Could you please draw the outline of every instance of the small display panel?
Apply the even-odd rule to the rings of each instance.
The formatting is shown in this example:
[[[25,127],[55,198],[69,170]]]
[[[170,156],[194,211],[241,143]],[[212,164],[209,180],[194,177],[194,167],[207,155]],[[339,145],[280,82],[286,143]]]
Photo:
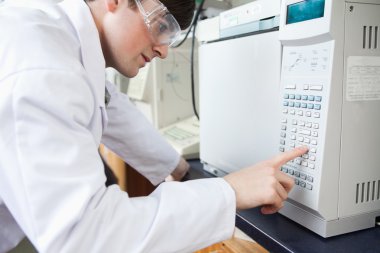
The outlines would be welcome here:
[[[290,24],[323,17],[324,15],[325,4],[325,0],[304,0],[287,6],[287,13],[286,24]]]

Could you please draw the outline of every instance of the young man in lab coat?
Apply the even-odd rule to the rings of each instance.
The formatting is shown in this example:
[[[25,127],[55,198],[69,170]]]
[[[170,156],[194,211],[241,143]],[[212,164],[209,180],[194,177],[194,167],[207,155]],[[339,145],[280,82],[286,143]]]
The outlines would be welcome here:
[[[112,84],[106,83],[104,72],[106,66],[114,67],[126,76],[134,77],[144,65],[155,57],[166,58],[168,47],[177,38],[180,28],[176,21],[186,13],[181,29],[186,28],[192,15],[193,2],[186,0],[169,0],[165,2],[169,10],[157,0],[99,0],[85,2],[78,0],[66,0],[58,4],[49,4],[45,1],[24,1],[10,0],[0,7],[0,30],[2,34],[0,41],[0,155],[0,252],[5,252],[12,248],[26,235],[39,252],[156,252],[160,253],[181,252],[190,252],[230,237],[234,230],[235,210],[262,206],[262,213],[275,213],[282,205],[293,185],[293,180],[278,170],[281,165],[306,152],[306,148],[299,148],[222,178],[196,180],[184,183],[174,182],[163,183],[151,195],[141,198],[130,198],[116,186],[106,187],[103,166],[98,153],[99,144],[103,143],[118,154],[153,183],[160,184],[171,172],[176,179],[180,179],[187,170],[187,165],[162,139],[152,127],[131,104],[126,96],[117,92]]]

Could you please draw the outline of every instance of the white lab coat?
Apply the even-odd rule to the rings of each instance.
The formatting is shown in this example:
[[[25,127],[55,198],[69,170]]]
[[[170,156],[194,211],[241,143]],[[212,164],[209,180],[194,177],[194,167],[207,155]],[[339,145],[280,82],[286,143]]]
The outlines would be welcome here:
[[[159,183],[171,172],[178,162],[179,157],[161,138],[152,127],[131,104],[127,97],[117,92],[111,84],[106,85],[112,97],[106,109],[104,101],[105,83],[104,70],[105,64],[97,31],[89,9],[82,0],[68,0],[58,5],[41,5],[36,1],[26,1],[22,3],[12,0],[0,7],[0,165],[0,252],[5,252],[13,247],[26,235],[40,252],[156,252],[160,253],[179,252],[190,252],[198,248],[230,237],[234,228],[235,196],[230,186],[222,179],[207,179],[181,183],[162,183],[151,196],[140,198],[130,198],[116,186],[106,187],[103,166],[98,153],[98,147],[101,142],[117,153],[155,184]]]

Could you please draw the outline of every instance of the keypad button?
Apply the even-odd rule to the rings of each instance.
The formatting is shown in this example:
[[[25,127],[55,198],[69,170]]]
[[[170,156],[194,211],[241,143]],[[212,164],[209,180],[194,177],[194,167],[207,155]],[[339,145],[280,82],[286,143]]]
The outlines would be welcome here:
[[[294,171],[294,175],[297,177],[300,177],[300,172],[296,171]]]
[[[312,127],[312,123],[310,122],[308,122],[304,125],[308,128],[311,128]]]
[[[306,95],[302,95],[302,100],[308,100],[308,96]]]
[[[304,90],[308,90],[309,89],[309,85],[305,84],[303,87]]]
[[[316,159],[317,158],[313,155],[310,155],[309,159],[312,161],[315,161]],[[310,165],[310,164],[309,163],[309,165]]]
[[[302,157],[306,159],[310,158],[309,157],[309,155],[307,154],[303,154]]]
[[[300,181],[299,185],[304,188],[306,187],[306,183],[302,181]]]
[[[290,147],[294,148],[295,147],[295,143],[293,141],[291,144],[290,142]]]
[[[291,110],[288,112],[292,115],[295,115],[295,110]]]
[[[281,170],[286,173],[288,172],[288,169],[284,167],[283,166]]]
[[[296,135],[292,135],[290,136],[291,140],[296,140]]]
[[[294,106],[297,108],[301,108],[300,107],[301,104],[299,102],[295,102]]]
[[[282,125],[281,128],[281,130],[286,130],[287,129],[286,125]]]
[[[311,117],[311,112],[310,111],[306,111],[305,115],[307,116],[305,117]]]
[[[287,85],[286,84],[285,89],[296,89],[296,85],[294,84],[290,84],[292,85]]]
[[[312,182],[313,182],[313,177],[311,176],[307,176],[307,181]]]
[[[314,104],[314,109],[316,110],[320,110],[321,109],[321,105],[319,104]]]
[[[309,101],[314,101],[315,97],[313,95],[309,95],[308,98]]]
[[[299,142],[303,142],[304,141],[304,137],[300,136],[299,135],[298,140]]]
[[[311,143],[313,145],[317,145],[317,140],[312,140]]]
[[[313,138],[314,137],[318,137],[318,132],[314,131],[312,133]]]
[[[300,94],[296,94],[295,97],[296,100],[301,100],[301,95]]]
[[[284,94],[284,99],[288,99],[289,98],[289,94]]]
[[[320,96],[315,96],[315,101],[317,102],[321,102],[322,101],[322,97]]]
[[[309,88],[310,90],[321,91],[323,90],[323,86],[321,85],[310,85]]]
[[[285,148],[284,147],[280,147],[279,150],[280,152],[284,152],[285,150]]]
[[[314,169],[315,168],[315,164],[311,163],[309,163],[308,166],[310,169]]]
[[[296,133],[297,132],[297,128],[293,128],[292,127],[291,132]]]
[[[314,118],[320,118],[320,113],[318,112],[314,112],[313,114]]]
[[[318,123],[314,123],[313,126],[314,129],[319,129],[319,124]]]
[[[287,123],[287,119],[283,119],[282,118],[281,123]]]
[[[298,179],[295,179],[295,185],[299,185],[299,181],[300,182]]]
[[[309,166],[308,165],[308,162],[304,161],[302,161],[301,165],[305,167]]]
[[[310,142],[310,139],[308,138],[304,138],[304,142],[307,144],[311,143]]]
[[[311,153],[316,153],[317,151],[317,149],[313,147],[314,148],[310,148],[309,151]]]
[[[311,134],[311,132],[312,131],[303,129],[299,131],[300,134],[310,136]]]
[[[313,186],[310,184],[306,184],[306,189],[311,190],[313,189]]]
[[[281,145],[285,145],[285,140],[281,139],[280,142]]]
[[[283,106],[288,106],[289,102],[288,104],[288,101],[283,101]]]
[[[288,104],[289,107],[294,107],[294,102],[290,101]]]
[[[300,121],[299,124],[299,126],[305,126],[305,122],[304,121]]]
[[[283,138],[285,138],[286,137],[286,133],[285,132],[281,132],[280,136]]]
[[[293,125],[297,125],[297,120],[293,119],[292,124]]]
[[[290,169],[289,168],[288,172],[290,175],[294,175],[294,170]]]
[[[307,105],[308,110],[309,109],[313,109],[314,108],[314,104],[310,103]]]
[[[306,180],[306,176],[307,178],[306,174],[302,173],[300,173],[300,178],[304,180]]]
[[[288,109],[283,109],[283,112],[284,114],[288,114]]]
[[[295,94],[289,94],[289,99],[295,99]]]
[[[301,106],[303,108],[307,108],[307,103],[302,103]]]
[[[297,115],[302,116],[303,116],[303,111],[299,110],[298,112],[297,110]]]

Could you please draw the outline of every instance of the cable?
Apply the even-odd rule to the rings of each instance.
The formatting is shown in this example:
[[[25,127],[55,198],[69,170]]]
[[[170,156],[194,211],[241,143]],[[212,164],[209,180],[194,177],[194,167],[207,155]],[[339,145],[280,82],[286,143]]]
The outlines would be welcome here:
[[[194,113],[198,120],[200,120],[199,114],[198,114],[196,106],[195,95],[195,90],[194,71],[194,61],[195,43],[195,34],[197,23],[197,21],[196,20],[193,26],[192,42],[191,49],[191,85],[192,101],[193,109]],[[202,4],[205,1],[203,0]]]
[[[205,0],[202,0],[202,1],[198,7],[198,8],[191,23],[185,36],[182,41],[172,47],[173,48],[177,48],[181,46],[186,40],[187,39],[189,34],[190,34],[191,30],[195,23],[197,23],[199,16],[203,8],[203,7]]]
[[[177,48],[181,46],[187,39],[190,32],[192,29],[192,34],[191,55],[190,59],[191,65],[191,85],[192,105],[194,113],[198,120],[200,119],[196,106],[195,91],[194,70],[194,63],[195,43],[195,33],[197,24],[199,17],[200,14],[203,9],[203,6],[206,0],[202,0],[195,14],[192,22],[189,27],[187,32],[184,38],[181,42],[174,46],[173,47],[173,48]]]

